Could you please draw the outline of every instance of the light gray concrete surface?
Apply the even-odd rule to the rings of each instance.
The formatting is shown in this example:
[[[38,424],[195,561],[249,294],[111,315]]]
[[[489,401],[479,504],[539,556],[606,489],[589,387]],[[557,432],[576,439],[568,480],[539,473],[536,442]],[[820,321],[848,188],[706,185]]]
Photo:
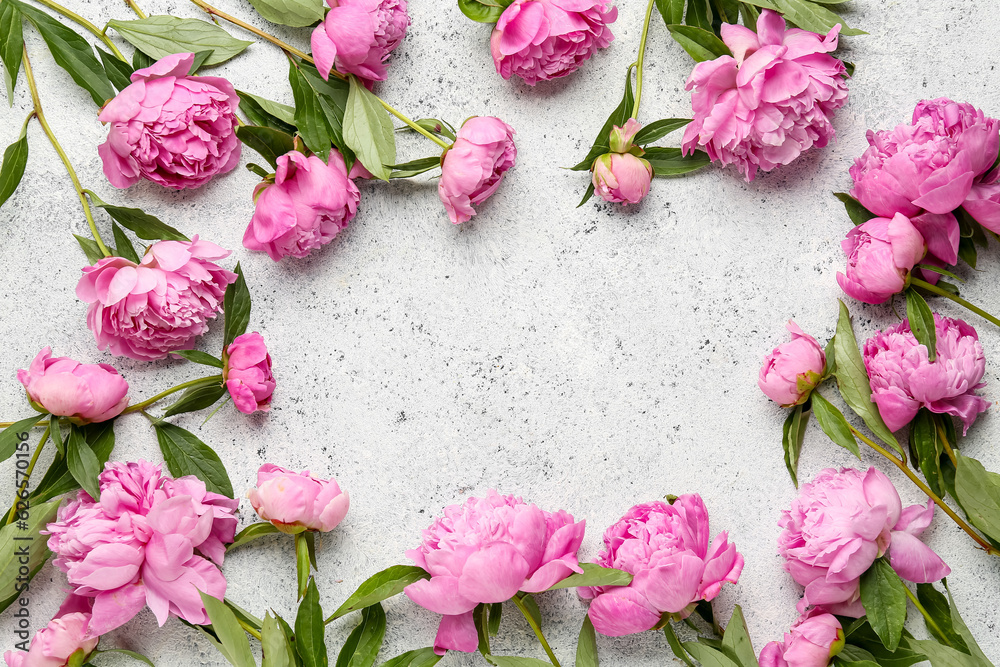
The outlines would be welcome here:
[[[33,29],[25,29],[47,116],[85,184],[109,202],[140,207],[183,229],[233,249],[229,264],[241,260],[255,301],[250,327],[265,334],[279,384],[271,414],[248,418],[228,406],[202,427],[202,413],[176,419],[218,450],[239,492],[251,487],[258,466],[266,461],[336,477],[352,497],[352,509],[340,528],[320,540],[318,581],[327,609],[339,604],[365,577],[403,558],[440,508],[496,487],[553,510],[563,508],[589,523],[581,556],[595,556],[604,528],[632,505],[671,493],[700,492],[709,508],[713,531],[728,530],[747,562],[740,584],[726,587],[715,604],[723,619],[740,603],[758,650],[792,623],[801,590],[782,570],[776,551],[778,513],[796,494],[783,467],[780,440],[784,412],[761,396],[754,381],[763,355],[787,337],[782,325],[790,317],[825,342],[836,324],[841,239],[851,224],[831,192],[849,189],[848,166],[865,148],[865,130],[903,123],[919,99],[947,95],[1000,115],[995,57],[999,23],[994,2],[968,0],[942,3],[862,0],[843,5],[853,24],[871,33],[847,41],[843,56],[858,65],[849,103],[836,117],[837,142],[749,185],[733,171],[710,168],[682,179],[658,179],[644,204],[630,208],[593,203],[576,210],[587,176],[562,169],[578,160],[621,93],[622,73],[635,56],[645,2],[622,0],[614,44],[569,78],[531,88],[496,76],[488,52],[489,28],[464,19],[452,0],[412,0],[413,25],[378,93],[408,114],[460,121],[473,114],[500,115],[517,130],[518,164],[473,222],[457,228],[448,223],[431,180],[364,184],[358,218],[332,244],[305,260],[276,263],[240,247],[256,178],[242,167],[198,190],[176,193],[148,183],[117,192],[104,179],[96,149],[105,134],[91,101],[52,61]],[[118,360],[98,351],[73,290],[85,260],[69,232],[87,233],[70,181],[36,123],[30,124],[30,161],[21,187],[0,213],[0,340],[4,340],[0,418],[17,419],[28,409],[15,375],[45,345],[84,362],[112,362],[130,382],[135,400],[205,373],[193,363]],[[940,515],[925,537],[953,568],[950,584],[969,624],[992,660],[1000,659],[1000,562],[981,553]],[[233,553],[224,564],[231,598],[248,609],[293,615],[294,554],[291,539],[268,538]],[[641,120],[690,115],[684,81],[693,63],[656,23],[651,31]],[[173,619],[161,630],[146,610],[105,642],[145,652],[159,665],[224,665],[210,644]],[[284,57],[271,45],[259,44],[213,72],[250,91],[290,103]],[[383,659],[431,643],[438,618],[401,597],[386,603],[389,625]],[[571,664],[584,604],[570,591],[539,596],[547,633],[564,664]],[[604,666],[671,664],[661,634],[599,640]],[[115,458],[161,460],[153,432],[139,415],[120,419]],[[811,426],[799,468],[802,480],[852,459]],[[30,587],[34,627],[43,625],[59,605],[66,580],[48,565]],[[993,470],[1000,470],[1000,422],[991,408],[962,445]],[[969,299],[997,312],[995,245],[962,289]],[[509,609],[495,651],[543,657],[527,626]],[[970,315],[988,354],[986,397],[1000,399],[1000,332]],[[22,77],[12,109],[0,108],[0,145],[12,143],[30,106]],[[307,48],[308,31],[269,26],[242,0],[218,0],[221,8]],[[118,0],[75,0],[73,8],[99,24],[131,15]],[[897,321],[891,309],[851,303],[860,337]],[[180,0],[141,0],[147,12],[199,17],[196,7]],[[400,137],[400,161],[430,155],[433,145],[413,135]],[[866,452],[863,459],[890,474],[907,504],[921,500],[916,488]],[[337,652],[355,620],[330,625],[325,639]],[[10,611],[0,617],[0,645],[13,644]],[[14,492],[11,462],[0,467],[0,493]],[[199,346],[217,354],[222,335],[217,325]],[[453,654],[442,665],[482,665],[480,657]],[[943,314],[965,316],[948,303],[934,303]],[[244,500],[240,522],[256,518]],[[126,664],[108,655],[97,664]]]

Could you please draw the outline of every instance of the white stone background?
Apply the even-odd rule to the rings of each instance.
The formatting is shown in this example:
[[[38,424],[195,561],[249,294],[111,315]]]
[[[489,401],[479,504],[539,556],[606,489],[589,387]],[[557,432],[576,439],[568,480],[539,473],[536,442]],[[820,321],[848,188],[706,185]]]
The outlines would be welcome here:
[[[849,104],[836,116],[837,141],[747,185],[735,171],[712,167],[679,179],[658,179],[642,205],[626,208],[594,202],[576,209],[587,175],[563,170],[580,158],[622,91],[623,71],[635,59],[645,2],[621,0],[615,42],[571,77],[532,88],[497,76],[488,53],[489,28],[464,19],[453,0],[411,0],[412,26],[377,93],[413,117],[443,117],[457,124],[470,115],[500,115],[517,130],[518,162],[498,192],[466,226],[450,225],[431,179],[363,184],[360,214],[334,242],[307,259],[274,262],[240,247],[257,178],[241,167],[195,191],[175,192],[147,183],[119,192],[105,181],[96,148],[105,138],[92,101],[53,62],[33,28],[25,29],[47,116],[85,184],[108,202],[138,207],[233,250],[228,266],[242,262],[254,300],[250,329],[262,331],[272,352],[278,385],[271,414],[247,418],[228,405],[203,427],[204,413],[175,418],[218,451],[239,494],[252,486],[258,466],[268,461],[337,478],[353,499],[344,524],[320,540],[318,584],[328,612],[370,574],[404,559],[441,507],[497,487],[551,510],[563,508],[589,523],[581,558],[597,554],[603,529],[636,503],[693,491],[703,494],[715,533],[727,529],[747,562],[739,585],[727,585],[714,605],[722,619],[741,603],[757,650],[789,627],[801,590],[782,570],[776,547],[779,513],[796,494],[782,463],[781,428],[785,413],[760,394],[755,382],[762,356],[787,337],[782,325],[790,317],[824,342],[836,326],[841,239],[851,224],[831,192],[849,189],[848,166],[865,149],[865,131],[905,122],[919,99],[948,95],[1000,116],[1000,89],[994,64],[1000,19],[988,0],[921,1],[859,0],[841,6],[850,22],[871,34],[847,39],[840,54],[857,65]],[[99,352],[73,290],[85,260],[70,232],[86,235],[86,224],[67,175],[35,122],[29,127],[30,157],[23,183],[0,213],[2,391],[1,418],[20,419],[27,408],[15,374],[45,345],[83,362],[112,362],[130,382],[135,401],[207,372],[180,360],[145,364]],[[924,538],[952,567],[951,586],[969,625],[992,660],[1000,659],[1000,560],[984,555],[940,514]],[[225,561],[229,597],[249,610],[295,615],[293,540],[273,537],[235,551]],[[101,643],[143,651],[160,666],[225,664],[208,642],[173,619],[161,630],[145,610]],[[694,63],[656,22],[650,34],[641,120],[691,115],[684,82]],[[242,89],[290,103],[286,61],[277,48],[261,42],[214,71]],[[438,618],[401,596],[386,603],[389,627],[381,660],[432,642]],[[538,596],[546,631],[563,664],[571,664],[585,605],[571,591]],[[598,641],[604,666],[659,665],[673,661],[661,633]],[[119,419],[114,458],[161,460],[153,431],[140,415]],[[962,446],[991,470],[1000,470],[1000,423],[993,408],[981,417]],[[812,424],[806,437],[799,478],[807,481],[823,468],[853,463]],[[34,627],[44,626],[61,601],[65,578],[49,564],[30,586]],[[998,312],[996,244],[962,288],[968,298]],[[511,606],[493,650],[543,657],[527,626]],[[987,350],[987,398],[1000,400],[1000,331],[969,314]],[[22,74],[13,108],[0,107],[0,145],[13,142],[31,105]],[[308,30],[281,29],[258,18],[246,0],[218,0],[219,7],[308,49]],[[850,303],[860,338],[898,321],[890,308]],[[66,0],[94,23],[133,17],[118,0]],[[140,0],[146,12],[199,17],[198,8],[181,0]],[[876,465],[894,479],[906,503],[920,502],[922,495],[889,465],[864,451],[864,465]],[[430,143],[412,135],[399,137],[400,161],[433,154]],[[325,638],[333,656],[356,621],[352,617],[330,625]],[[11,611],[0,617],[0,644],[14,643]],[[218,322],[199,347],[218,354],[222,336]],[[479,655],[451,654],[441,665],[483,664]],[[0,470],[7,495],[15,489],[9,460]],[[933,303],[943,314],[965,317],[949,303]],[[241,526],[256,518],[244,499]],[[104,655],[97,664],[126,664],[127,659]],[[110,221],[98,211],[100,228],[110,238]],[[247,149],[242,162],[260,160]]]

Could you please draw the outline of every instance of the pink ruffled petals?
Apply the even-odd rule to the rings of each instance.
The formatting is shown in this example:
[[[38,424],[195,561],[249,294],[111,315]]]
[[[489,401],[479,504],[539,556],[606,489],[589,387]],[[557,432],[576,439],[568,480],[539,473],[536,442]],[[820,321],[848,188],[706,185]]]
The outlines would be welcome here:
[[[517,153],[513,140],[514,130],[500,119],[492,117],[473,117],[465,122],[458,132],[456,140],[451,148],[447,150],[442,160],[442,174],[438,186],[438,194],[453,224],[460,224],[468,221],[477,213],[472,205],[482,203],[497,190],[506,172],[514,166]]]

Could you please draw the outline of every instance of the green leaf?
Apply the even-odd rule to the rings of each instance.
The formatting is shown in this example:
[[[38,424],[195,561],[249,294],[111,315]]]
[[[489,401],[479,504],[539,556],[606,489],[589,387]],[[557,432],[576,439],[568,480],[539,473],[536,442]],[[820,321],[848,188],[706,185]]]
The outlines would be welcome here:
[[[913,289],[907,289],[905,293],[907,316],[911,330],[919,344],[924,345],[927,350],[929,362],[933,363],[936,359],[936,333],[933,313],[924,298]]]
[[[496,636],[498,633],[502,617],[503,603],[493,603],[489,605],[488,614],[488,621],[487,628],[489,636]]]
[[[930,620],[925,618],[925,625],[932,636],[940,642],[964,653],[969,653],[969,649],[961,635],[954,628],[951,611],[947,598],[928,583],[917,583],[917,597],[926,612],[930,615]]]
[[[248,326],[252,304],[250,295],[239,262],[233,271],[237,274],[237,280],[228,286],[224,295],[223,308],[225,319],[224,347],[230,345],[236,337],[245,333]]]
[[[318,590],[314,579],[311,578],[305,595],[300,603],[295,621],[295,648],[305,667],[328,667],[328,657],[325,642],[325,626],[322,615]]]
[[[972,656],[980,660],[982,664],[992,667],[992,665],[981,649],[966,625],[959,612],[951,593],[947,583],[947,579],[942,579],[942,583],[946,590],[951,609],[951,614],[952,624],[954,628],[964,640]]]
[[[30,500],[34,505],[46,501],[79,488],[79,485],[69,471],[65,455],[58,453],[45,474],[32,493]],[[80,429],[83,433],[91,449],[97,456],[101,469],[110,458],[115,443],[114,428],[114,419],[98,424],[91,424]]]
[[[295,102],[295,114],[294,119],[300,135],[308,148],[326,160],[332,144],[337,146],[344,153],[346,146],[343,136],[343,124],[349,93],[349,84],[335,76],[325,81],[315,68],[304,63],[295,64],[291,63],[289,78]],[[351,157],[345,153],[345,160]]]
[[[429,132],[436,135],[448,138],[452,141],[456,141],[456,134],[453,127],[446,121],[440,119],[430,118],[424,118],[413,121],[416,125]],[[405,125],[396,129],[397,132],[410,133],[415,133],[414,129]]]
[[[260,15],[270,22],[293,27],[304,27],[309,26],[323,19],[325,14],[322,0],[249,0]]]
[[[109,80],[116,89],[120,91],[132,84],[130,78],[134,71],[130,64],[121,60],[98,47],[95,47]]]
[[[458,0],[458,6],[464,15],[474,21],[484,23],[493,24],[497,22],[506,7],[511,4],[511,0]]]
[[[158,442],[165,461],[172,475],[177,478],[186,475],[194,475],[205,482],[207,490],[225,495],[230,498],[234,497],[231,483],[225,468],[218,456],[212,449],[187,430],[167,422],[154,423]]]
[[[237,137],[246,145],[258,153],[270,164],[273,169],[277,169],[277,158],[289,152],[294,150],[294,137],[282,131],[268,127],[244,125],[237,128]]]
[[[605,568],[593,563],[581,563],[580,567],[585,571],[581,574],[576,572],[545,590],[552,590],[575,587],[608,586],[626,586],[632,581],[632,575],[627,572],[611,568]]]
[[[395,164],[396,158],[395,136],[389,115],[380,102],[354,75],[350,75],[349,83],[350,87],[343,123],[344,142],[374,177],[387,181],[391,174],[386,165]]]
[[[235,667],[256,667],[247,635],[239,623],[234,613],[220,600],[206,593],[199,591],[204,606],[218,640],[221,653]]]
[[[24,418],[14,423],[0,432],[0,461],[4,461],[11,457],[17,449],[19,444],[26,441],[30,436],[30,431],[36,423],[45,419],[46,415],[37,413],[29,417]],[[20,433],[29,433],[24,439],[19,436]]]
[[[433,647],[427,647],[409,651],[382,664],[381,667],[432,667],[444,657],[435,654]]]
[[[27,567],[31,571],[36,571],[48,556],[47,539],[39,534],[39,530],[55,518],[61,499],[41,504],[32,504],[26,511],[28,517],[24,520],[18,520],[0,529],[0,597],[8,606],[18,595],[28,589],[28,583],[20,572],[20,567]],[[27,548],[27,557],[23,550]]]
[[[234,549],[259,537],[280,532],[274,525],[269,522],[257,522],[247,526],[236,535],[234,541],[226,547],[228,551]]]
[[[665,636],[671,649],[675,656],[683,661],[690,667],[696,667],[682,646],[670,622],[667,622],[663,628]]]
[[[209,385],[192,387],[184,392],[178,400],[169,406],[163,414],[163,418],[204,409],[214,404],[226,393],[227,389],[219,380]]]
[[[917,268],[939,274],[940,275],[947,276],[962,283],[967,282],[955,274],[943,268],[926,264],[917,264],[915,268]]]
[[[845,401],[877,437],[903,454],[902,449],[895,437],[885,424],[876,406],[871,400],[871,390],[868,375],[863,363],[853,330],[849,311],[844,303],[840,301],[840,315],[835,336],[834,350],[837,366],[837,381],[840,392]]]
[[[137,264],[141,261],[133,246],[130,240],[117,223],[112,223],[114,239],[115,239],[115,250],[117,255]]]
[[[533,658],[513,656],[485,655],[487,662],[498,667],[551,667],[551,663]]]
[[[811,396],[813,411],[820,426],[824,432],[833,442],[846,449],[860,459],[860,451],[857,443],[846,419],[840,411],[816,391]]]
[[[873,564],[860,578],[860,596],[871,627],[881,640],[886,649],[894,652],[899,645],[905,620],[907,599],[904,585],[898,575],[884,557],[879,557]]]
[[[432,156],[411,161],[398,165],[393,165],[389,168],[392,170],[390,177],[391,179],[407,178],[441,167],[441,156]]]
[[[208,50],[204,50],[193,53],[194,58],[188,72],[188,76],[193,76],[201,69],[214,52],[210,49]]]
[[[306,593],[309,584],[311,580],[310,575],[310,560],[308,546],[305,533],[301,532],[295,534],[294,538],[296,557],[297,586],[298,596],[299,599],[303,598]]]
[[[721,651],[699,642],[684,642],[682,645],[693,658],[701,663],[702,667],[741,667]]]
[[[819,4],[805,0],[773,0],[786,19],[803,29],[824,35],[839,23],[841,26],[840,35],[852,36],[869,34],[864,31],[849,27],[848,23],[841,17]]]
[[[732,52],[724,42],[709,29],[692,25],[680,25],[676,24],[666,26],[674,40],[697,62],[712,60],[722,56],[731,56]]]
[[[921,408],[911,423],[909,439],[911,453],[931,489],[940,496],[945,495],[945,490],[943,485],[940,461],[944,451],[944,444],[941,439],[938,431],[937,417],[925,408]]]
[[[797,467],[806,428],[810,413],[804,409],[804,405],[798,405],[790,411],[783,427],[783,435],[782,442],[786,467],[795,487],[798,488],[797,475]]]
[[[141,662],[151,667],[155,667],[154,663],[147,657],[137,652],[125,649],[115,648],[107,649],[96,651],[93,655],[95,656],[99,654],[112,653],[125,655],[136,661]]]
[[[156,61],[137,49],[133,50],[132,63],[133,70],[144,69],[152,66]]]
[[[372,667],[383,643],[386,629],[386,615],[380,603],[364,608],[361,621],[348,637],[337,658],[336,667]]]
[[[236,39],[215,24],[197,19],[187,19],[164,15],[155,15],[142,19],[126,21],[112,20],[107,23],[124,39],[154,60],[176,53],[195,53],[208,50],[213,52],[204,63],[204,66],[212,66],[220,64],[236,56],[248,47],[252,42]]]
[[[643,156],[650,164],[653,169],[655,176],[674,176],[689,173],[710,164],[711,160],[705,152],[696,150],[693,154],[684,156],[680,148],[664,147],[649,147]]]
[[[478,603],[472,612],[473,621],[477,637],[477,649],[484,657],[490,654],[491,650],[490,647],[488,625],[487,614],[488,616],[488,605],[484,603]]]
[[[932,640],[925,640],[907,639],[906,642],[908,646],[924,654],[933,667],[985,667],[988,663],[981,662],[967,654]]]
[[[972,524],[993,540],[1000,541],[1000,475],[987,471],[979,461],[956,452],[957,466],[955,477],[955,495]]]
[[[42,36],[56,63],[69,73],[77,84],[91,94],[93,101],[99,106],[103,106],[108,99],[115,97],[115,91],[89,43],[81,36],[46,13],[15,0],[3,0],[14,4],[28,21],[32,23]]]
[[[834,192],[834,196],[844,203],[848,215],[855,226],[860,225],[877,216],[866,208],[859,202],[847,193],[841,192]]]
[[[14,194],[22,179],[26,168],[29,150],[26,132],[27,124],[25,122],[18,140],[8,146],[4,152],[2,165],[0,165],[0,207]],[[0,8],[6,5],[0,4]]]
[[[865,617],[854,622],[853,630],[848,635],[850,644],[864,650],[873,657],[875,662],[884,667],[909,667],[926,659],[922,654],[914,652],[906,646],[900,646],[894,651],[888,651],[883,645],[880,638],[875,634]],[[904,639],[901,644],[908,638],[908,633],[904,632]],[[845,625],[845,632],[852,629]]]
[[[99,261],[104,258],[104,256],[96,242],[90,239],[74,234],[74,236],[87,257],[90,264],[95,264]]]
[[[95,205],[103,209],[117,222],[134,233],[139,238],[145,240],[166,240],[189,241],[191,240],[174,228],[164,223],[154,216],[148,214],[140,209],[109,205],[92,193],[88,193]]]
[[[655,4],[665,24],[666,25],[679,24],[683,21],[683,17],[685,5],[685,0],[656,0]]]
[[[595,629],[588,615],[585,615],[584,619],[578,639],[575,667],[599,667],[599,660]]]
[[[652,122],[642,127],[633,139],[633,144],[643,146],[656,141],[675,131],[684,127],[690,123],[692,119],[678,118],[670,118]]]
[[[9,2],[1,2],[0,7],[0,58],[4,66],[4,76],[9,104],[13,106],[13,94],[17,77],[21,67],[23,54],[23,36],[22,17],[20,12],[14,4]]]
[[[102,470],[102,465],[80,431],[72,425],[66,443],[66,459],[69,470],[79,484],[94,500],[98,500],[100,496],[98,477]]]
[[[57,450],[57,453],[65,457],[66,452],[64,441],[62,437],[59,416],[55,415],[50,415],[49,424],[49,431],[50,437]]]
[[[542,628],[542,619],[540,610],[533,596],[529,593],[519,592],[516,597],[521,601],[524,606],[526,612],[537,627]]]
[[[713,16],[708,0],[687,0],[687,10],[685,19],[685,23],[690,26],[702,29],[708,32],[712,32]]]
[[[594,160],[601,155],[610,151],[610,134],[615,126],[624,126],[630,117],[634,104],[634,96],[632,86],[632,70],[635,65],[630,65],[626,70],[625,92],[622,100],[605,122],[586,157],[570,170],[577,171],[590,171]],[[581,205],[590,197],[586,195]]]
[[[328,623],[349,613],[381,602],[402,592],[405,587],[417,581],[430,578],[429,574],[420,567],[407,565],[394,565],[373,575],[363,582],[327,620]]]
[[[172,352],[171,354],[179,356],[189,361],[208,366],[218,368],[223,368],[224,364],[222,360],[210,354],[197,350],[181,350]]]
[[[740,606],[736,604],[731,618],[723,636],[723,652],[742,667],[759,667],[758,663]]]
[[[293,107],[275,102],[243,91],[237,90],[240,100],[240,109],[253,125],[266,126],[292,134],[296,131],[294,117],[296,112]]]
[[[577,208],[583,205],[592,198],[595,191],[595,187],[591,178],[591,181],[588,185],[588,187],[581,201],[577,206]]]
[[[262,667],[294,667],[296,663],[295,652],[274,616],[268,610],[263,621],[261,642],[263,655]]]

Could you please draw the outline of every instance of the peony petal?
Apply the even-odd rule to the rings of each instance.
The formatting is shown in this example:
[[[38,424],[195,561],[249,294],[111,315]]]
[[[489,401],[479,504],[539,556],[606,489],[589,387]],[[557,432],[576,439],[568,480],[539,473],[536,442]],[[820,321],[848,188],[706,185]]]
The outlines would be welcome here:
[[[938,580],[948,575],[951,570],[937,554],[915,536],[905,531],[893,531],[890,548],[888,554],[891,566],[902,578],[915,583],[930,583]]]
[[[497,542],[486,546],[471,555],[466,562],[459,580],[459,592],[465,598],[482,603],[496,603],[508,600],[519,590],[529,572],[528,564],[515,547],[507,543]]]
[[[596,631],[607,636],[622,636],[642,632],[653,628],[660,620],[660,614],[646,599],[641,593],[630,587],[617,587],[597,596],[590,604],[588,615]]]

